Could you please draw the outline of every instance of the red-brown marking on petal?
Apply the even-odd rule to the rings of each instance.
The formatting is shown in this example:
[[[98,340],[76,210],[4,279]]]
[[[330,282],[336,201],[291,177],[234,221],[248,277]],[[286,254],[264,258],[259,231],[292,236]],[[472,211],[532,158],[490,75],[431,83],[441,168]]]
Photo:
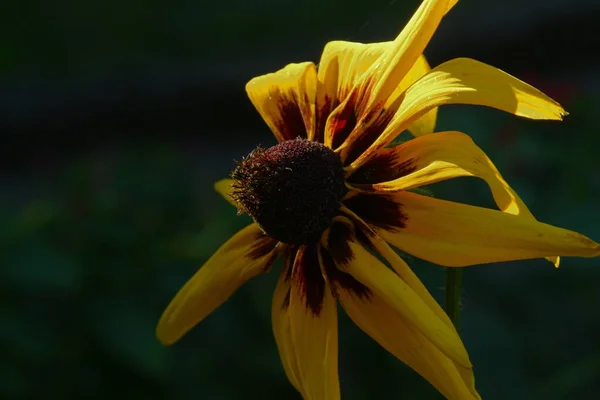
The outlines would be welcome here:
[[[286,282],[290,281],[292,273],[293,265],[297,254],[298,248],[297,246],[290,245],[286,247],[284,253],[284,261],[283,270],[285,274],[284,278]],[[287,292],[282,303],[282,309],[284,310],[288,308],[290,303],[291,290],[288,288]]]
[[[368,224],[384,229],[390,229],[392,230],[406,227],[407,216],[401,211],[401,204],[399,204],[387,196],[374,194],[361,194],[349,198],[343,201],[344,205],[356,214]]]
[[[271,258],[265,267],[265,270],[269,270],[271,266],[276,257],[278,252],[273,251],[279,242],[267,235],[262,232],[256,234],[255,240],[252,246],[247,250],[246,256],[252,259],[252,260],[256,260],[272,252]]]
[[[384,149],[371,158],[357,169],[347,179],[350,183],[359,184],[372,184],[391,181],[414,172],[416,168],[413,159],[401,160],[398,159],[393,149]]]
[[[298,246],[294,245],[286,245],[284,253],[284,266],[283,266],[285,273],[285,280],[286,282],[290,280],[292,274],[293,266],[298,250]]]
[[[289,308],[291,295],[291,290],[289,287],[288,289],[282,303],[282,310],[286,310]]]
[[[322,99],[317,102],[315,113],[316,113],[315,130],[314,138],[312,140],[316,141],[320,143],[324,143],[325,131],[327,120],[329,116],[333,110],[339,103],[336,98],[332,97],[328,95],[324,95]],[[320,87],[324,85],[319,82]],[[323,87],[321,90],[325,90]]]
[[[386,128],[394,114],[385,109],[381,108],[371,110],[369,114],[365,117],[365,129],[358,136],[351,138],[348,144],[349,147],[346,154],[345,163],[347,165],[357,159],[361,154],[367,150]]]
[[[359,95],[358,97],[360,100],[357,110],[358,110],[360,115],[366,112],[365,108],[368,104],[370,98],[372,94],[373,89],[377,81],[373,77],[373,75],[369,75],[362,83],[359,88]],[[381,107],[376,107],[372,109],[380,108]]]
[[[353,233],[351,227],[344,223],[338,222],[334,222],[330,228],[327,240],[327,248],[337,263],[346,264],[354,259],[354,255],[349,245],[350,240],[353,240]]]
[[[300,293],[300,297],[307,309],[311,310],[314,316],[319,316],[322,309],[325,293],[325,282],[319,264],[316,244],[301,246],[297,253],[293,268],[292,277],[292,284],[297,286]]]
[[[355,279],[354,277],[347,273],[342,271],[337,267],[333,258],[329,251],[321,247],[321,258],[323,269],[328,279],[329,284],[333,294],[337,297],[340,289],[345,290],[362,299],[367,299],[370,297],[371,293],[370,289]]]
[[[338,106],[343,108],[339,112],[335,112],[330,120],[329,130],[332,132],[328,133],[332,136],[332,148],[335,149],[339,147],[348,137],[355,127],[357,122],[356,103],[356,92],[354,91],[346,101]]]
[[[294,139],[299,137],[303,138],[307,138],[307,128],[305,124],[297,93],[293,92],[289,92],[284,95],[278,88],[273,88],[271,96],[274,98],[279,99],[278,105],[281,115],[281,119],[275,121],[276,127],[283,137],[283,141]],[[307,105],[308,97],[304,100]]]

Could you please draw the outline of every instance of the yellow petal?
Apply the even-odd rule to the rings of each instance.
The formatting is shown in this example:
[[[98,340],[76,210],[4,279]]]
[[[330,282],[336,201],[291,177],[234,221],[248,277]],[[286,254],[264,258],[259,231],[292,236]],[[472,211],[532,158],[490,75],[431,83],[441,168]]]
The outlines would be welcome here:
[[[539,222],[529,218],[524,218],[494,210],[441,200],[408,192],[397,192],[388,196],[380,195],[360,195],[346,202],[347,206],[370,224],[383,239],[402,250],[415,256],[445,266],[465,266],[495,262],[557,256],[566,256],[596,257],[600,255],[600,245],[578,233]],[[391,219],[385,215],[370,211],[369,199],[359,196],[373,196],[388,202],[387,215],[392,213],[391,203],[395,204],[396,215]]]
[[[284,267],[279,279],[273,296],[272,307],[272,326],[282,363],[287,376],[291,384],[304,396],[303,387],[300,380],[300,371],[298,365],[291,334],[291,328],[290,315],[288,311],[291,286],[291,275],[292,267],[296,254],[296,250],[287,249],[284,262]]]
[[[338,352],[337,307],[336,302],[329,288],[322,277],[315,246],[304,246],[299,249],[293,267],[291,277],[282,277],[279,290],[285,290],[285,280],[290,279],[289,296],[283,298],[278,319],[287,321],[279,325],[278,342],[287,343],[279,348],[285,352],[281,359],[286,359],[294,378],[293,385],[299,385],[299,389],[305,400],[336,400],[340,398],[338,371]],[[314,302],[318,299],[318,304]]]
[[[401,32],[371,70],[370,79],[374,84],[368,108],[373,108],[380,104],[385,103],[412,66],[423,52],[437,28],[442,18],[446,13],[456,2],[447,0],[424,0],[421,5]]]
[[[354,322],[389,351],[394,354],[418,372],[449,398],[455,391],[462,390],[462,385],[451,379],[450,385],[444,378],[444,370],[448,378],[454,375],[454,368],[439,357],[450,360],[428,342],[423,345],[425,338],[412,328],[412,335],[419,344],[406,344],[410,348],[432,348],[432,355],[429,359],[434,363],[422,366],[413,358],[405,358],[415,354],[414,350],[407,354],[403,351],[404,347],[398,348],[404,343],[397,340],[398,337],[407,337],[408,335],[398,335],[392,326],[397,326],[401,330],[400,323],[405,323],[404,319],[387,325],[387,321],[394,321],[384,306],[376,304],[365,304],[366,307],[373,307],[382,313],[372,312],[362,307],[355,307],[360,299],[355,296],[347,297],[352,294],[347,292],[337,296]],[[456,329],[445,312],[402,258],[378,235],[361,219],[346,207],[342,206],[341,211],[350,218],[363,233],[373,249],[383,257],[393,268],[396,272],[419,296],[429,307],[449,328]],[[462,367],[452,362],[463,379],[464,383],[471,392],[475,398],[479,398],[475,385],[472,369]],[[439,371],[442,375],[435,375],[434,371]],[[347,299],[353,300],[349,306]],[[377,303],[381,301],[380,297],[376,299]],[[438,370],[431,371],[432,366]],[[352,311],[347,307],[353,307]],[[367,327],[365,323],[371,323]]]
[[[256,224],[251,224],[236,234],[229,240],[208,260],[180,290],[164,312],[156,329],[157,338],[164,344],[171,344],[177,340],[225,301],[243,284],[249,279],[267,271],[277,254],[276,246],[277,242],[264,234]]]
[[[327,247],[339,269],[349,274],[359,282],[371,290],[375,295],[379,296],[391,307],[445,355],[465,368],[471,368],[471,364],[467,353],[455,329],[450,327],[432,311],[419,295],[404,281],[359,244],[353,234],[349,234],[347,228],[337,228],[344,224],[337,222],[331,226],[327,240]]]
[[[394,165],[404,165],[404,169],[415,171],[390,181],[369,185],[374,190],[380,192],[394,192],[431,184],[448,179],[464,176],[472,176],[484,179],[489,186],[495,201],[501,211],[531,219],[535,218],[518,195],[503,178],[493,163],[487,156],[473,141],[469,136],[459,132],[440,132],[435,134],[417,138],[404,143],[398,146],[383,149],[360,169],[374,168],[378,165],[386,164],[388,169],[399,171]],[[550,257],[549,259],[557,268],[559,264],[559,257]]]
[[[441,320],[450,328],[455,329],[453,324],[443,309],[432,296],[420,280],[404,260],[367,224],[357,215],[347,208],[342,206],[341,211],[351,219],[363,234],[375,251],[381,255],[392,267],[402,280],[410,286],[437,316]]]
[[[339,117],[329,123],[327,129],[322,126],[329,115],[340,103],[344,103],[335,114],[354,114],[350,118],[354,124],[364,106],[363,101],[369,100],[365,92],[368,88],[364,83],[367,78],[369,68],[390,48],[393,42],[386,42],[367,44],[342,41],[333,41],[326,45],[319,64],[318,77],[320,85],[318,90],[317,113],[317,131],[324,129],[326,133],[324,138],[317,138],[313,140],[323,140],[328,147],[337,147],[346,137],[334,139],[335,134],[340,134],[340,125],[339,120],[346,120]],[[402,94],[405,89],[431,70],[423,54],[419,56],[396,88],[389,101],[391,103]],[[438,111],[434,109],[415,122],[409,129],[417,134],[424,134],[433,132]],[[342,129],[347,129],[347,135],[354,127],[344,123]],[[390,108],[387,112],[394,112]],[[347,104],[351,100],[353,104]]]
[[[354,127],[356,120],[356,113],[360,106],[361,98],[358,94],[356,85],[365,72],[381,55],[391,42],[367,44],[343,41],[328,42],[323,51],[318,70],[318,77],[319,85],[316,111],[317,115],[317,134],[313,140],[323,141],[327,146],[332,148],[339,145]],[[335,121],[329,121],[330,114],[337,108]],[[355,92],[351,99],[350,92]]]
[[[447,7],[447,11],[445,12],[448,12],[457,4],[458,0],[449,0],[448,3]]]
[[[420,55],[407,74],[398,85],[388,100],[389,104],[382,110],[373,110],[365,108],[365,103],[368,99],[368,71],[362,74],[362,79],[356,79],[356,75],[352,75],[352,83],[356,85],[344,100],[332,113],[325,128],[325,144],[339,152],[342,160],[353,159],[365,150],[375,140],[380,136],[393,116],[401,101],[404,91],[415,82],[430,71],[430,67],[424,56]],[[412,123],[407,129],[415,135],[422,135],[434,132],[437,116],[437,108],[434,108]],[[389,43],[379,43],[380,46],[373,49],[385,49],[385,45],[389,47]],[[376,46],[374,45],[362,45],[366,46]]]
[[[465,368],[457,364],[444,354],[427,339],[381,297],[374,293],[368,296],[359,297],[341,287],[338,291],[338,298],[349,317],[366,333],[379,343],[384,348],[413,369],[427,380],[448,399],[480,399],[474,387],[467,386],[474,381],[472,368]],[[462,378],[464,373],[467,382]]]
[[[232,205],[237,208],[237,206],[235,202],[231,196],[233,180],[226,178],[227,179],[222,179],[216,182],[214,185],[215,190],[228,202]]]
[[[447,104],[468,104],[488,106],[520,116],[533,119],[547,119],[560,120],[566,113],[560,105],[535,88],[496,68],[474,60],[463,58],[459,58],[447,62],[435,68],[405,91],[405,96],[399,108],[383,133],[364,154],[352,164],[352,168],[356,168],[363,163],[378,150],[384,147],[400,133],[425,113],[436,107]]]
[[[395,92],[390,97],[388,101],[394,102],[415,82],[425,75],[430,72],[431,69],[425,57],[421,55],[407,74],[402,80]],[[413,136],[420,136],[433,133],[435,129],[437,118],[437,108],[433,108],[410,125],[407,129]]]
[[[315,64],[309,62],[290,64],[279,71],[254,78],[247,83],[246,90],[250,99],[276,137],[279,142],[300,137],[306,138],[312,136],[315,128],[315,106],[317,86],[317,76]]]
[[[384,52],[390,46],[391,42],[386,42],[365,44],[361,43],[345,41],[333,41],[326,44],[319,63],[318,74],[319,81],[324,83],[326,87],[331,87],[338,101],[340,102],[347,97],[356,84],[363,75]]]

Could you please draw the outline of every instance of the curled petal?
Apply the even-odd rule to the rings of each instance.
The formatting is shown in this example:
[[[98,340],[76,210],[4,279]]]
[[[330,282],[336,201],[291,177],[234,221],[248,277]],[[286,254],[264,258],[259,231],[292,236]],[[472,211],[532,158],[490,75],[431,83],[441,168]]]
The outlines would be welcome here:
[[[400,106],[382,134],[364,154],[352,163],[354,170],[362,164],[376,152],[385,146],[414,121],[435,107],[447,104],[467,104],[487,106],[527,118],[560,120],[566,113],[560,105],[538,90],[514,77],[496,68],[474,60],[465,58],[459,58],[447,62],[438,66],[406,90]]]
[[[268,271],[278,252],[276,249],[278,242],[265,235],[256,224],[251,224],[236,234],[228,241],[208,260],[180,290],[164,312],[156,329],[156,335],[163,344],[172,344],[229,298],[241,285],[251,278]]]
[[[424,0],[418,9],[404,28],[370,71],[370,79],[373,84],[372,92],[369,97],[369,109],[385,103],[425,49],[445,14],[457,2],[449,0]]]
[[[290,64],[279,71],[254,78],[247,83],[246,88],[248,96],[279,142],[300,137],[307,138],[314,135],[315,123],[315,106],[317,86],[317,76],[315,64],[309,62]]]
[[[557,256],[570,256],[593,257],[600,255],[600,245],[578,233],[539,222],[530,218],[525,218],[494,210],[441,200],[408,192],[399,192],[387,195],[358,195],[345,202],[346,206],[365,220],[383,239],[402,250],[415,256],[440,265],[449,266],[466,266],[496,262]],[[373,210],[373,206],[377,206],[379,210]]]
[[[357,185],[358,188],[373,190],[377,192],[394,192],[411,189],[449,179],[464,176],[472,176],[484,179],[489,186],[495,201],[501,211],[531,219],[535,219],[524,203],[518,195],[503,178],[493,163],[487,156],[473,141],[469,136],[459,132],[440,132],[435,134],[416,138],[395,147],[382,149],[357,171],[358,178],[368,172],[372,179],[389,180],[377,183]],[[550,261],[558,267],[559,257],[551,257]]]

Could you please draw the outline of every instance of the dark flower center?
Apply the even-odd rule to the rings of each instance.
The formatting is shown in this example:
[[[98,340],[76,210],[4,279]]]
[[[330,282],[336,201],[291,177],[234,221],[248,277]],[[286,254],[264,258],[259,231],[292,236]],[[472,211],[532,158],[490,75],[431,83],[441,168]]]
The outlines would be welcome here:
[[[242,160],[231,176],[234,180],[232,197],[238,205],[240,212],[247,212],[269,236],[284,243],[305,244],[317,241],[336,215],[342,198],[347,191],[344,181],[344,172],[340,157],[329,148],[320,143],[302,139],[295,139],[286,141],[267,149],[259,147]]]

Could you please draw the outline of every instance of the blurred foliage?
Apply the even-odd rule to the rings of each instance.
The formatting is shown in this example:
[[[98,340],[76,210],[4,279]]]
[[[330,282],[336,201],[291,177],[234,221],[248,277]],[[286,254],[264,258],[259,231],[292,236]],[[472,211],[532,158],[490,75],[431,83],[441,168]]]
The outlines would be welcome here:
[[[0,31],[8,40],[0,43],[0,71],[19,73],[22,68],[33,69],[42,74],[72,74],[76,71],[93,72],[128,65],[138,65],[160,60],[185,62],[196,61],[205,62],[217,54],[223,55],[224,49],[260,47],[264,48],[275,41],[296,38],[300,45],[329,36],[333,30],[352,27],[352,33],[365,24],[365,11],[375,9],[374,17],[392,27],[398,26],[398,16],[406,15],[420,4],[418,0],[403,1],[375,0],[368,4],[360,0],[304,0],[299,2],[291,0],[265,0],[249,2],[245,0],[230,0],[225,2],[182,0],[174,3],[154,0],[125,2],[93,0],[78,2],[63,0],[48,2],[26,0],[21,2],[5,2],[0,9]],[[229,55],[229,61],[236,61]]]

